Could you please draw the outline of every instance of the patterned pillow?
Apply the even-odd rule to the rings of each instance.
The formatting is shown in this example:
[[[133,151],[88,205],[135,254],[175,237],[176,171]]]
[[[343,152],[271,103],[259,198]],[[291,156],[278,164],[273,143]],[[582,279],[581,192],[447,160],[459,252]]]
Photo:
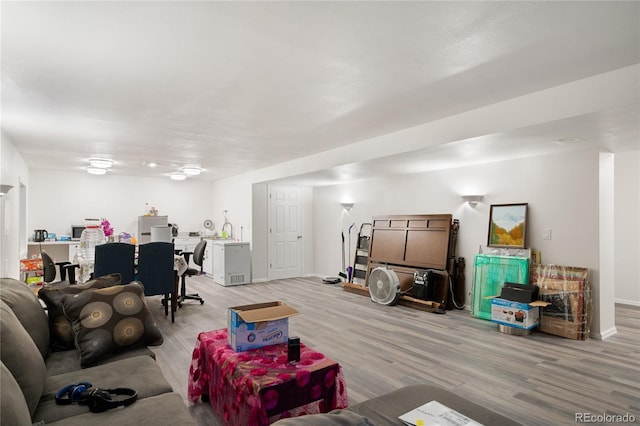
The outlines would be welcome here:
[[[47,307],[49,318],[52,328],[51,338],[53,351],[60,351],[74,349],[74,337],[72,332],[71,323],[65,316],[62,308],[61,299],[64,294],[76,294],[88,289],[94,289],[110,287],[121,283],[121,275],[118,273],[112,273],[87,282],[81,285],[60,284],[46,285],[38,292],[38,296],[43,300]]]
[[[61,299],[65,315],[71,321],[76,345],[80,353],[80,362],[82,367],[93,365],[101,359],[134,347],[162,344],[163,338],[147,306],[144,296],[144,289],[141,283],[133,282],[126,285],[118,285],[101,289],[88,290],[74,295],[64,295]]]

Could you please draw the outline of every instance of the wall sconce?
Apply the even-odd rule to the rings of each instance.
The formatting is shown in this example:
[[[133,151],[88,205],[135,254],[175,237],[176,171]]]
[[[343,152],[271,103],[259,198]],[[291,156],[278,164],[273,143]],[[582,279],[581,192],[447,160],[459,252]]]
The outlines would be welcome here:
[[[483,199],[483,195],[463,195],[462,197],[465,202],[471,206],[474,207]]]
[[[12,185],[5,184],[1,184],[0,187],[0,196],[3,196],[7,194],[13,187]]]
[[[351,203],[341,203],[341,205],[345,211],[349,212],[353,206],[355,204]]]

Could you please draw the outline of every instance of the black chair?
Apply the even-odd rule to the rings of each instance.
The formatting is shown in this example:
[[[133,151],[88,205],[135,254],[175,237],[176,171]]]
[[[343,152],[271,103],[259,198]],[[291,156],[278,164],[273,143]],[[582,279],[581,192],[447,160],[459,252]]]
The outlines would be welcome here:
[[[113,273],[120,273],[122,284],[128,284],[134,280],[134,270],[135,248],[134,244],[120,243],[108,243],[95,246],[94,272],[93,276],[96,278]]]
[[[163,295],[163,304],[165,308],[165,315],[168,315],[169,301],[171,298],[171,319],[174,323],[174,315],[176,308],[176,276],[174,270],[174,244],[166,242],[150,242],[139,246],[138,252],[137,273],[135,279],[143,284],[145,296],[159,295]]]
[[[41,252],[41,256],[43,268],[43,281],[48,284],[53,282],[57,276],[56,266],[58,266],[60,274],[61,282],[66,282],[70,284],[76,284],[75,272],[75,268],[79,268],[79,265],[73,264],[69,261],[55,262],[53,260],[46,252]],[[67,274],[69,278],[67,281]]]
[[[192,254],[193,256],[193,261],[200,269],[192,268],[188,268],[181,276],[181,292],[179,302],[181,303],[187,300],[199,300],[201,305],[205,301],[197,293],[189,294],[186,293],[186,277],[191,276],[201,275],[203,271],[203,264],[204,254],[207,242],[207,241],[203,239],[196,246],[193,252],[189,252],[183,251],[179,253],[184,257],[188,265]]]

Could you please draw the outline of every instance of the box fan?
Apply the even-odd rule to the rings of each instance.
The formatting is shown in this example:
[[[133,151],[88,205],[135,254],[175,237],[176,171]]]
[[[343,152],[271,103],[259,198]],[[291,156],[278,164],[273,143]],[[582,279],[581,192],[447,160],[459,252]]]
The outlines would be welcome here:
[[[371,299],[377,303],[385,305],[395,305],[398,301],[401,294],[400,283],[397,274],[391,269],[384,267],[377,267],[370,273],[368,286]]]

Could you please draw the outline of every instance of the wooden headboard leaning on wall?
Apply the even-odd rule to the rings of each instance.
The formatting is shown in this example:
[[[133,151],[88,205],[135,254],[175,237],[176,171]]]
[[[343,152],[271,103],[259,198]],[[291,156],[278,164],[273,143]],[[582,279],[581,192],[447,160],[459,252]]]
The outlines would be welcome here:
[[[436,215],[390,215],[373,217],[367,269],[364,287],[353,284],[345,283],[344,289],[368,295],[368,285],[370,272],[377,267],[384,266],[393,270],[398,276],[400,283],[401,290],[404,294],[400,299],[400,303],[407,304],[417,307],[438,308],[443,303],[447,304],[447,300],[449,296],[449,274],[453,274],[452,265],[455,254],[458,225],[458,220],[454,221],[451,214],[438,214]],[[433,301],[425,301],[412,298],[410,294],[413,283],[415,270],[435,270],[442,280],[439,293]]]

